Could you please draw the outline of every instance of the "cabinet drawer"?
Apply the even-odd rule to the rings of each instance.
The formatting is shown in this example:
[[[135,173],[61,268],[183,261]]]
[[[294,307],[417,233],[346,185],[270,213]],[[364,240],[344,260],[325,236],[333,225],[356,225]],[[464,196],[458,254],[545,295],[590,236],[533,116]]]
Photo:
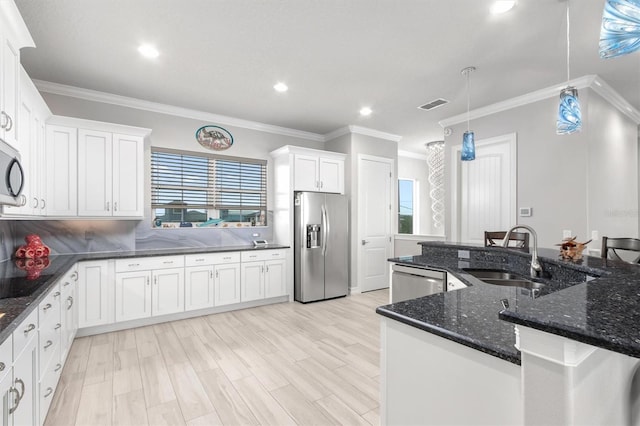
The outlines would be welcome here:
[[[282,249],[276,249],[272,250],[267,250],[245,251],[241,252],[241,258],[242,262],[261,261],[271,260],[276,259],[286,259],[286,250]]]
[[[60,301],[62,297],[59,284],[56,284],[49,292],[43,301],[39,304],[38,311],[38,321],[41,325],[47,322],[59,322],[60,318]]]
[[[133,258],[115,260],[115,272],[132,272],[144,270],[148,270],[168,268],[183,267],[184,265],[184,256],[159,256],[155,257]]]
[[[52,362],[45,371],[41,371],[42,376],[38,386],[39,398],[40,403],[39,406],[41,419],[45,418],[54,395],[62,370],[62,364],[58,362],[59,358],[54,355],[55,362]]]
[[[59,362],[59,354],[61,330],[61,323],[57,323],[47,327],[39,331],[39,374],[41,379],[48,366]],[[57,359],[54,355],[57,354]]]
[[[13,358],[13,336],[9,335],[5,341],[0,345],[0,382],[4,377],[11,369]]]
[[[22,323],[13,331],[13,349],[14,359],[17,359],[25,347],[38,333],[38,310],[34,309]]]
[[[185,255],[185,266],[213,265],[214,264],[236,263],[240,262],[240,252],[225,252],[221,253],[206,253],[194,255]]]
[[[64,296],[68,294],[68,292],[72,290],[75,286],[78,280],[78,272],[75,266],[68,271],[59,281],[60,289]]]

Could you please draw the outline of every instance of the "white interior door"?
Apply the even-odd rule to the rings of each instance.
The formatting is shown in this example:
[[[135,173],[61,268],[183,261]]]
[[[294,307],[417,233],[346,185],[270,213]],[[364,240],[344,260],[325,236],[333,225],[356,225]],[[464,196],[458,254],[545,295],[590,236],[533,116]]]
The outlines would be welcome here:
[[[387,260],[390,256],[391,248],[392,179],[393,159],[360,155],[358,159],[358,254],[358,285],[361,291],[369,291],[389,287],[389,269]]]
[[[462,242],[484,244],[484,231],[499,231],[506,230],[516,224],[517,173],[516,134],[510,134],[476,142],[476,157],[474,161],[464,162],[460,161],[460,145],[452,148],[452,209],[453,213],[452,230],[452,240]]]

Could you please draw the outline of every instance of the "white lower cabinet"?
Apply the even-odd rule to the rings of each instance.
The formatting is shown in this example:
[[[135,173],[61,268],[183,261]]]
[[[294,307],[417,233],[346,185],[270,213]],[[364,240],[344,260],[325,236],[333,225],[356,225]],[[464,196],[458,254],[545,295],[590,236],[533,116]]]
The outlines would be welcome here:
[[[185,311],[214,307],[214,265],[205,265],[203,266],[194,266],[185,268]]]
[[[240,263],[233,263],[229,264],[216,265],[214,268],[215,274],[215,280],[214,284],[215,288],[214,302],[215,306],[220,306],[238,303],[241,301],[240,288],[241,278],[241,270]]]
[[[175,313],[184,311],[184,256],[165,256],[161,257],[134,258],[117,260],[115,264],[115,322],[125,321]]]
[[[184,268],[171,268],[152,271],[152,277],[153,283],[152,292],[152,316],[171,314],[184,311],[185,307],[184,302]]]
[[[13,421],[9,424],[18,425],[35,425],[39,422],[38,399],[38,394],[37,390],[38,384],[38,347],[36,338],[32,338],[20,354],[14,358],[13,369],[13,387],[19,394],[16,405],[13,405]]]
[[[116,273],[115,286],[115,304],[116,308],[115,315],[115,321],[118,322],[143,318],[151,316],[151,271],[143,271],[141,272],[120,272]]]
[[[109,261],[105,260],[93,261],[79,262],[78,268],[79,328],[109,324],[113,322],[113,316],[112,312],[109,308],[110,304],[110,296],[113,292],[113,283],[109,267]]]
[[[281,296],[286,294],[286,250],[263,250],[265,251],[242,252],[241,295],[241,302],[256,300],[273,297]]]

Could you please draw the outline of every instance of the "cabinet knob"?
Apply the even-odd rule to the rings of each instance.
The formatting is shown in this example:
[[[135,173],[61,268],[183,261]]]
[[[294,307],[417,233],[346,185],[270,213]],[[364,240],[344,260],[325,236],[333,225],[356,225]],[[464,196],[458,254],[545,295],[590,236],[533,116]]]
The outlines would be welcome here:
[[[33,324],[29,324],[25,330],[24,328],[24,334],[27,334],[35,329],[37,327]]]

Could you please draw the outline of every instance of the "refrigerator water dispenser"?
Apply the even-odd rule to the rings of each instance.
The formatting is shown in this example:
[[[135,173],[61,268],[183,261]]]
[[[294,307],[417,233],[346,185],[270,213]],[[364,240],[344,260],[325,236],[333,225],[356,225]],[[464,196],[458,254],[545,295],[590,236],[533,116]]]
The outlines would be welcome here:
[[[321,248],[320,231],[320,225],[316,224],[312,224],[306,226],[307,232],[307,248]]]

